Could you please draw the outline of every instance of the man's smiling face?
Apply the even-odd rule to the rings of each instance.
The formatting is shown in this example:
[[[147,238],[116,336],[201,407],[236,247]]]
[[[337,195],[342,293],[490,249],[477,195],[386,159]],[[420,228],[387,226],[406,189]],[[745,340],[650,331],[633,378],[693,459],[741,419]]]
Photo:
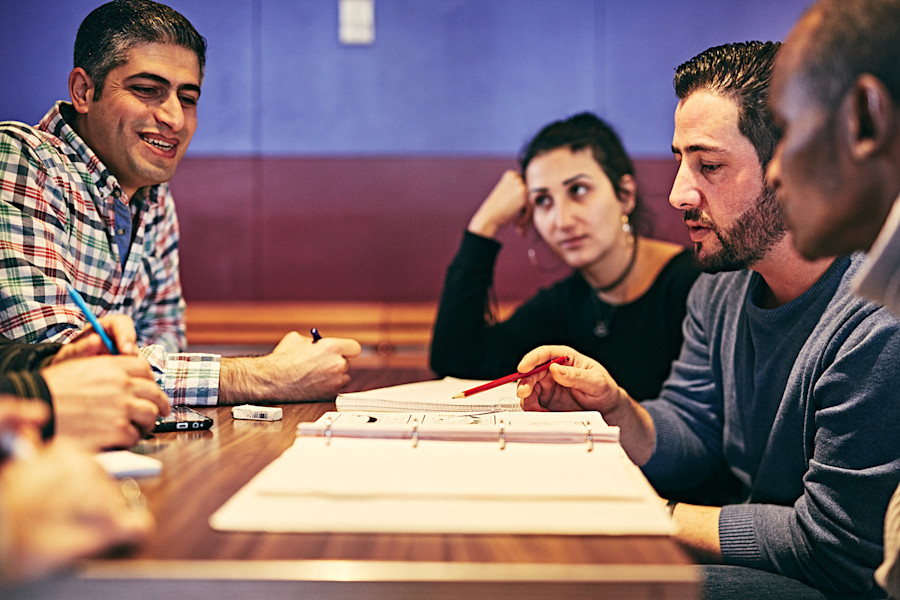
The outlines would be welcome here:
[[[191,50],[172,44],[148,43],[131,48],[128,61],[108,72],[100,98],[94,98],[92,89],[87,93],[84,103],[75,106],[79,113],[77,131],[115,177],[130,198],[138,188],[165,182],[171,179],[179,162],[184,155],[197,125],[196,105],[200,94],[200,70],[198,58]]]

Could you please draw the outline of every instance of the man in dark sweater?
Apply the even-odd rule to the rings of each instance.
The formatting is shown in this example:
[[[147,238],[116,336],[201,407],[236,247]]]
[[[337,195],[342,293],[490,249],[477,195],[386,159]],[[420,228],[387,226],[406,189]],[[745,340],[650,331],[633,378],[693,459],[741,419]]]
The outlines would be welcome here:
[[[851,294],[851,281],[863,261],[861,254],[805,260],[795,249],[773,190],[765,184],[765,170],[780,136],[765,106],[777,44],[752,42],[712,48],[677,68],[675,85],[678,101],[672,149],[680,165],[669,201],[684,212],[698,262],[705,271],[689,295],[682,350],[658,399],[637,404],[598,363],[565,347],[540,347],[524,357],[518,368],[522,373],[553,357],[568,356],[568,363],[520,381],[518,393],[529,409],[600,410],[611,425],[620,426],[622,447],[661,493],[671,498],[723,466],[741,483],[739,496],[718,506],[670,502],[675,538],[703,563],[704,598],[840,598],[884,596],[872,576],[882,557],[883,514],[900,475],[900,437],[895,434],[900,411],[895,392],[900,386],[900,322],[884,308]]]
[[[900,0],[819,1],[805,14],[792,31],[775,65],[770,106],[784,133],[769,168],[770,181],[780,189],[779,197],[799,251],[810,258],[836,252],[867,251],[867,260],[853,284],[855,292],[880,303],[900,316],[900,99]],[[900,598],[900,487],[891,499],[885,524],[885,556],[875,578],[894,598]],[[896,437],[897,422],[890,423]]]

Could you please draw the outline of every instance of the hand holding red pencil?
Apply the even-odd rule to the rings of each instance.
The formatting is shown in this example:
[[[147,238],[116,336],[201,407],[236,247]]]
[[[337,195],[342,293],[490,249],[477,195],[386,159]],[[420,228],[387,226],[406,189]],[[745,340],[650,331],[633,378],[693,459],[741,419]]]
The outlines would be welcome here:
[[[564,356],[569,360],[560,368],[538,373],[531,377],[523,377],[517,388],[517,394],[523,401],[523,408],[527,410],[576,411],[595,410],[604,414],[622,404],[630,402],[630,397],[617,383],[603,366],[595,360],[565,346],[542,346],[526,354],[517,367],[521,370],[526,370],[536,365],[543,365],[549,358]]]
[[[453,396],[454,399],[467,397],[474,394],[495,388],[510,382],[517,381],[522,378],[547,370],[551,364],[563,364],[568,360],[566,356],[561,356],[548,361],[536,367],[525,373],[518,372],[508,375],[487,383],[471,388]]]
[[[539,347],[526,354],[518,365],[518,369],[525,370],[544,365],[551,358],[563,356],[568,358],[568,362],[527,377],[523,376],[516,389],[517,396],[522,400],[523,410],[530,411],[599,411],[608,425],[620,427],[620,443],[631,460],[640,467],[652,457],[655,444],[655,429],[651,415],[621,387],[601,364],[569,347],[555,345]]]

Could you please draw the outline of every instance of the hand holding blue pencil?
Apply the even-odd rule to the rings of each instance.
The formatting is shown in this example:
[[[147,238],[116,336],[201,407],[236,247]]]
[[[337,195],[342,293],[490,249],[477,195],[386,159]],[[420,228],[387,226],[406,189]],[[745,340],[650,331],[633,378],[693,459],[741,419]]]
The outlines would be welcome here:
[[[67,290],[70,296],[78,306],[88,321],[101,338],[106,347],[113,356],[119,353],[115,345],[106,332],[83,298],[71,285],[67,285]]]

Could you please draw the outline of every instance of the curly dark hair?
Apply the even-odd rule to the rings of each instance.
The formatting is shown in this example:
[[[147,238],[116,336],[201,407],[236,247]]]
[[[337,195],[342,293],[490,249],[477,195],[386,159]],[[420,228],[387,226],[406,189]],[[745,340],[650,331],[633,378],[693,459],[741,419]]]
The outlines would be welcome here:
[[[696,91],[708,91],[730,98],[737,104],[739,111],[738,127],[740,132],[752,143],[762,166],[766,167],[781,136],[768,109],[768,94],[775,56],[782,43],[751,41],[713,47],[677,67],[674,82],[676,94],[681,101]]]

